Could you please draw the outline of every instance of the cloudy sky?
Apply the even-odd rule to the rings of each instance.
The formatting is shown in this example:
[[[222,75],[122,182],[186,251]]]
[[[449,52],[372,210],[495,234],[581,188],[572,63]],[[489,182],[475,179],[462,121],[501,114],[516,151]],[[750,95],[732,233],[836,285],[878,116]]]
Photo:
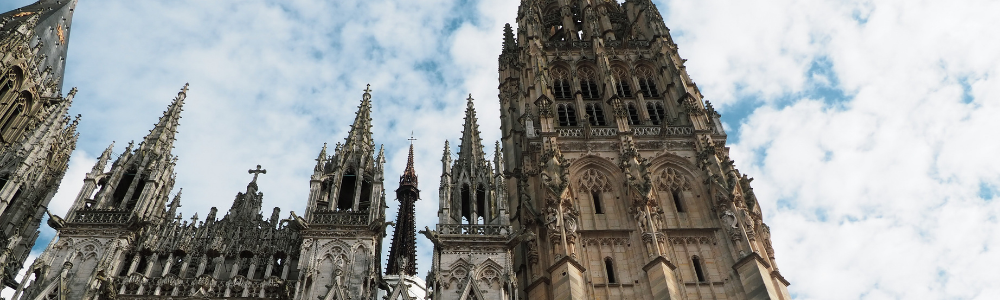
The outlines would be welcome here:
[[[736,165],[750,176],[772,233],[779,265],[796,299],[995,299],[1000,297],[1000,199],[1000,138],[1000,33],[1000,2],[983,0],[947,1],[780,0],[756,1],[656,1],[696,83],[723,115]],[[64,215],[98,154],[113,141],[118,141],[117,155],[129,140],[141,140],[182,85],[191,84],[174,154],[179,155],[177,188],[184,187],[182,214],[206,213],[212,205],[224,210],[252,178],[245,171],[260,163],[269,172],[258,181],[265,195],[264,206],[303,213],[313,164],[322,144],[343,141],[366,83],[372,84],[374,139],[387,148],[386,189],[394,190],[406,159],[407,139],[414,130],[418,174],[422,177],[423,199],[418,204],[418,227],[434,224],[443,141],[459,139],[466,95],[474,95],[484,140],[498,140],[497,64],[503,23],[514,21],[518,0],[331,1],[311,0],[146,0],[80,0],[73,20],[65,88],[80,88],[71,113],[83,115],[80,140],[64,182],[50,209]],[[431,245],[420,238],[418,265],[424,275],[430,262]],[[0,12],[29,4],[31,0],[0,1]],[[35,249],[42,250],[54,233],[46,227]]]

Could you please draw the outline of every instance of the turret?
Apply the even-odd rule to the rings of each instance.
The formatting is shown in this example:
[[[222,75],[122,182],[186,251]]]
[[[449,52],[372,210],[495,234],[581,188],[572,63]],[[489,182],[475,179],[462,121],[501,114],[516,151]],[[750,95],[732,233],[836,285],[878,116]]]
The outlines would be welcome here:
[[[111,155],[113,143],[100,157],[92,170],[85,179],[85,184],[78,196],[67,218],[69,222],[85,222],[98,216],[97,212],[114,214],[116,222],[125,222],[130,219],[139,222],[152,222],[174,217],[166,213],[166,202],[175,180],[173,169],[177,159],[171,153],[188,88],[185,84],[150,132],[134,150],[132,142],[112,165],[111,170],[104,174],[103,169]]]
[[[442,201],[447,201],[447,204],[442,204],[442,212],[448,212],[439,216],[440,224],[488,224],[495,225],[506,224],[506,217],[500,217],[500,210],[498,203],[498,187],[495,183],[495,179],[491,162],[486,160],[477,120],[473,99],[470,95],[467,99],[465,122],[457,159],[452,164],[448,161],[450,156],[446,147],[443,165],[446,169],[451,164],[447,179],[443,174],[442,179],[450,182],[442,182],[442,194],[449,193],[447,199],[442,195]]]

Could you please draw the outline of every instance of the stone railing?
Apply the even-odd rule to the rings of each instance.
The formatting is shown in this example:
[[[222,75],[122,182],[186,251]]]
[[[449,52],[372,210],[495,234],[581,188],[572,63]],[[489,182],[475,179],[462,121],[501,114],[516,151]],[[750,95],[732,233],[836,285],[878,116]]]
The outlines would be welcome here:
[[[639,136],[655,136],[659,135],[661,131],[661,127],[657,126],[653,127],[639,127],[637,126],[632,128],[634,135]]]
[[[266,279],[248,279],[243,276],[237,276],[228,280],[218,280],[206,274],[195,278],[181,278],[171,275],[164,277],[147,278],[138,273],[133,273],[128,276],[114,277],[114,286],[119,288],[117,299],[149,299],[149,296],[206,296],[212,298],[273,298],[286,299],[290,296],[285,292],[294,286],[294,281],[286,281],[273,276]]]
[[[437,230],[439,234],[470,235],[506,235],[511,233],[511,227],[504,225],[480,225],[458,224],[437,224]]]
[[[693,127],[687,126],[670,126],[666,128],[665,135],[670,136],[694,135],[694,131]]]
[[[79,210],[71,221],[76,223],[99,224],[122,224],[129,220],[129,211],[127,211],[96,209],[87,209],[83,210]]]
[[[546,42],[543,44],[545,48],[574,49],[583,49],[592,48],[592,42],[588,41],[555,41],[553,42]]]
[[[619,133],[617,128],[591,128],[591,136],[598,137],[602,137],[615,136]]]
[[[563,128],[561,129],[557,129],[558,136],[561,137],[582,137],[584,136],[582,128]]]
[[[348,225],[365,226],[369,224],[369,212],[356,212],[334,211],[318,211],[313,213],[310,223],[324,225]]]

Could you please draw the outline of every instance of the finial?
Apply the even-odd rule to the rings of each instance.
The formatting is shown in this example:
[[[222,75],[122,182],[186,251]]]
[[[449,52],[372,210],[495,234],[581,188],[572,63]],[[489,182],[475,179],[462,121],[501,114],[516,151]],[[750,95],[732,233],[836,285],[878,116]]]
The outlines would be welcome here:
[[[189,88],[189,83],[185,83],[185,84],[181,90],[180,94],[181,93],[182,93],[186,95],[187,92]]]
[[[412,146],[413,145],[413,141],[418,140],[416,139],[415,139],[413,135],[413,131],[411,131],[411,137],[407,140],[410,141],[410,145]],[[412,153],[412,150],[411,151]]]
[[[363,95],[364,100],[368,100],[372,97],[371,96],[370,92],[372,91],[370,88],[370,84],[366,84],[366,89],[363,91],[365,92]]]
[[[79,90],[75,87],[72,87],[68,94],[68,96],[73,97],[75,96],[78,91]]]
[[[255,174],[251,183],[256,183],[257,178],[259,174],[266,174],[266,170],[261,168],[261,165],[257,165],[255,169],[248,170],[249,175],[250,174]]]
[[[470,93],[467,99],[467,101],[472,102],[474,100],[471,95],[471,93]]]

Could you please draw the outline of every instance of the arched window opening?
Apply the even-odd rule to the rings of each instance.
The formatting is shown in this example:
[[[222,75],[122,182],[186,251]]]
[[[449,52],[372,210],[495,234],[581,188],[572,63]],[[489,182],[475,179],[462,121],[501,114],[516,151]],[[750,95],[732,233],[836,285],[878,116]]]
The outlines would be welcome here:
[[[607,126],[607,124],[603,110],[601,104],[597,103],[590,103],[586,105],[586,112],[588,115],[588,120],[591,126]]]
[[[553,94],[556,99],[572,99],[571,87],[569,81],[569,77],[568,73],[565,69],[561,68],[553,68],[551,73],[553,80]]]
[[[329,194],[330,190],[331,182],[329,179],[321,182],[320,187],[319,200],[317,201],[317,205],[318,209],[325,210],[331,210],[329,199],[330,195]]]
[[[597,99],[600,97],[598,87],[596,83],[596,75],[594,71],[590,68],[580,68],[578,71],[578,75],[580,79],[580,85],[582,97],[585,99]]]
[[[626,98],[633,98],[632,89],[630,83],[631,77],[624,69],[620,68],[615,68],[614,73],[616,85],[616,92],[619,97]]]
[[[137,171],[135,168],[129,168],[125,173],[119,181],[115,189],[112,199],[113,199],[112,204],[113,208],[118,208],[122,204],[130,186],[132,182],[135,178]]]
[[[698,282],[705,282],[706,280],[704,272],[702,268],[701,259],[697,256],[693,256],[692,259],[692,264],[694,268],[695,273]]]
[[[355,172],[352,168],[344,175],[341,183],[340,190],[337,201],[337,210],[349,210],[353,208],[354,201],[355,189],[357,178]]]
[[[609,284],[613,284],[618,283],[617,279],[615,275],[614,265],[612,260],[610,257],[606,257],[604,261],[607,275],[607,279]]]
[[[123,276],[127,276],[132,263],[134,261],[135,255],[136,254],[130,253],[125,256],[125,258],[120,265],[119,268],[118,276],[122,277]]]
[[[14,104],[12,111],[6,115],[2,125],[0,125],[0,132],[5,133],[9,130],[14,123],[14,120],[18,118],[24,109],[24,104],[20,103],[16,103],[18,104]],[[8,136],[7,139],[9,140],[13,140],[13,137]]]
[[[146,176],[141,176],[138,181],[130,199],[126,206],[126,209],[131,209],[135,207],[138,201],[142,194],[147,181]]]
[[[22,190],[19,188],[15,193],[9,202],[7,207],[0,217],[0,221],[2,221],[4,225],[4,232],[6,236],[11,236],[13,233],[14,226],[16,222],[15,214],[21,210],[22,202],[23,202],[21,198]]]
[[[659,102],[648,102],[646,106],[647,106],[647,111],[649,115],[651,123],[655,125],[660,125],[663,119],[664,115],[664,110],[662,104]]]
[[[170,266],[169,273],[180,276],[184,275],[180,273],[183,263],[186,256],[185,252],[181,250],[176,250],[173,254],[173,259]]]
[[[254,279],[250,273],[250,268],[251,262],[254,256],[252,252],[248,251],[242,251],[239,256],[239,270],[237,275],[242,275],[250,279]]]
[[[466,184],[464,184],[461,189],[460,195],[461,199],[461,216],[465,219],[465,223],[470,224],[474,223],[472,216],[472,201],[470,193],[471,193],[469,186]]]
[[[477,189],[476,196],[476,201],[477,199],[476,206],[477,216],[483,218],[484,221],[488,220],[487,217],[486,189],[480,184]]]
[[[657,90],[655,82],[655,76],[652,71],[652,70],[646,67],[642,67],[637,70],[637,76],[638,74],[640,92],[642,93],[644,97],[651,98],[659,98],[660,96]]]
[[[627,109],[629,117],[628,120],[629,125],[641,125],[641,120],[637,109],[634,104],[634,103],[629,102],[627,105]]]
[[[278,252],[274,255],[274,259],[270,276],[274,276],[281,277],[283,270],[287,257],[284,252]]]
[[[149,256],[153,254],[147,250],[144,250],[138,254],[140,257],[139,261],[135,270],[135,272],[142,274],[146,274],[147,268],[149,264],[148,259],[149,261]]]
[[[594,191],[591,191],[591,195],[594,205],[595,213],[598,214],[604,214],[604,212],[603,207],[601,202],[600,191],[596,190],[592,190]]]
[[[575,107],[571,104],[564,103],[557,105],[557,110],[559,126],[577,126],[577,120],[576,116]]]
[[[675,189],[671,191],[671,193],[677,213],[678,212],[681,213],[686,212],[685,207],[683,204],[682,195],[680,191],[681,190]]]
[[[207,252],[207,256],[205,268],[202,274],[207,274],[214,277],[215,276],[215,271],[217,268],[217,263],[216,258],[220,256],[219,252],[212,250]]]
[[[359,211],[367,211],[370,206],[371,202],[371,198],[373,187],[370,179],[363,179],[362,184],[361,194],[361,198],[359,202]]]

